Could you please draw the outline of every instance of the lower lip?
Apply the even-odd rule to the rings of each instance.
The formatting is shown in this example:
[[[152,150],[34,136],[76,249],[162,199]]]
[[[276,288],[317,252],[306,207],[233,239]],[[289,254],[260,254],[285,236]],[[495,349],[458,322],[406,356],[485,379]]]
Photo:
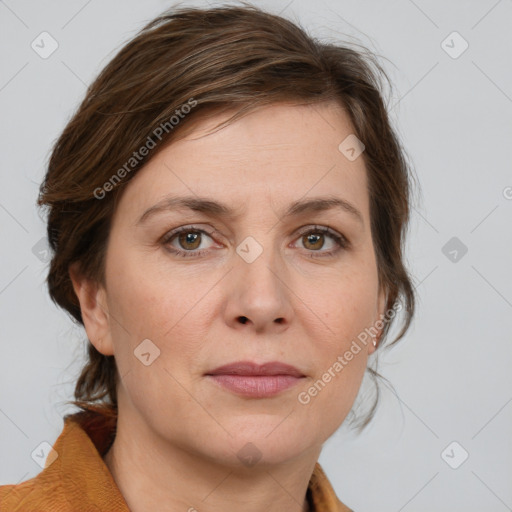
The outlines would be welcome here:
[[[240,395],[255,398],[264,398],[273,396],[297,384],[302,379],[297,377],[288,375],[260,376],[235,375],[231,374],[220,374],[218,375],[209,375],[209,377],[225,388]]]

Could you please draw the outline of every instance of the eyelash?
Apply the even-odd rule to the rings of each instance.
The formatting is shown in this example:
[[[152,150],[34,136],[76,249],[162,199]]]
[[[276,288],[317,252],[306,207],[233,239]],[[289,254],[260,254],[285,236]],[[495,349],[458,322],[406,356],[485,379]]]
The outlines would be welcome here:
[[[329,235],[336,243],[338,247],[329,251],[311,251],[311,257],[315,258],[334,257],[339,251],[348,249],[350,245],[349,241],[342,235],[327,227],[315,225],[299,233],[299,238],[309,234],[320,234]],[[194,250],[188,251],[180,250],[170,246],[169,244],[173,238],[181,233],[204,233],[211,237],[215,231],[208,232],[208,231],[191,226],[184,226],[168,233],[163,237],[162,242],[171,253],[181,257],[199,257],[208,252],[208,249],[204,250]]]

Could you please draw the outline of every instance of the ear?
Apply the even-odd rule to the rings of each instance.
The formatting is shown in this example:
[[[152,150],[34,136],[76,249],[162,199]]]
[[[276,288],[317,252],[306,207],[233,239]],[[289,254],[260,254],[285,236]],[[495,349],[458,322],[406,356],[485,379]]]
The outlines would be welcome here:
[[[85,329],[89,340],[99,352],[105,355],[113,355],[114,353],[110,329],[109,317],[106,299],[106,290],[98,283],[84,277],[80,272],[78,262],[69,265],[69,273],[75,293],[79,301]]]
[[[374,346],[373,343],[369,344],[369,349],[368,354],[372,354],[378,348],[378,344],[380,340],[384,324],[385,313],[385,309],[387,304],[388,295],[387,290],[381,287],[379,294],[377,302],[376,315],[373,326],[378,331],[375,338],[374,338],[377,342],[377,347]]]

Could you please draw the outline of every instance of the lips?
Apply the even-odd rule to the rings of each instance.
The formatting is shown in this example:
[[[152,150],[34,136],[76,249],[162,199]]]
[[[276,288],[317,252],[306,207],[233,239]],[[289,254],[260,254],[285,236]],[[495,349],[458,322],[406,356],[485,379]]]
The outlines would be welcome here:
[[[242,361],[221,366],[207,373],[206,376],[222,388],[245,398],[270,398],[298,384],[305,375],[296,368],[288,364],[277,362],[271,362],[260,365],[249,361]]]
[[[304,377],[303,373],[293,366],[279,362],[269,362],[261,365],[248,361],[242,361],[238,362],[227,364],[208,372],[207,375],[229,375],[252,376],[270,376],[285,375],[299,378]]]

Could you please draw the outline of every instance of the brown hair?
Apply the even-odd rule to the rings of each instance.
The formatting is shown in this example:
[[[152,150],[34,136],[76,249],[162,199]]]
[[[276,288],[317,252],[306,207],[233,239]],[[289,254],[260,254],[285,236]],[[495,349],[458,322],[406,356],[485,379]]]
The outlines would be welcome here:
[[[400,300],[405,313],[401,330],[389,345],[396,343],[406,332],[413,317],[415,300],[413,288],[402,259],[403,244],[409,219],[410,171],[398,138],[391,126],[381,94],[383,77],[390,80],[371,52],[317,41],[296,24],[242,1],[242,6],[220,7],[208,9],[182,8],[166,12],[149,23],[121,49],[90,86],[85,97],[53,148],[45,179],[41,186],[38,206],[48,206],[47,232],[52,256],[47,282],[52,300],[83,325],[80,306],[69,276],[69,266],[76,261],[83,275],[105,285],[104,260],[111,219],[124,186],[155,154],[182,133],[192,120],[232,109],[237,111],[222,126],[262,106],[283,102],[304,104],[336,100],[348,113],[355,133],[365,146],[363,157],[367,168],[371,223],[380,283],[388,292],[387,311]],[[87,362],[76,383],[74,404],[84,410],[103,406],[117,412],[115,357],[102,355],[89,341]],[[385,319],[379,348],[382,344],[394,319]],[[377,396],[361,430],[373,416],[380,395],[377,387]],[[154,147],[142,157],[141,147],[148,146],[150,138]],[[382,376],[374,369],[368,368],[373,379]]]

